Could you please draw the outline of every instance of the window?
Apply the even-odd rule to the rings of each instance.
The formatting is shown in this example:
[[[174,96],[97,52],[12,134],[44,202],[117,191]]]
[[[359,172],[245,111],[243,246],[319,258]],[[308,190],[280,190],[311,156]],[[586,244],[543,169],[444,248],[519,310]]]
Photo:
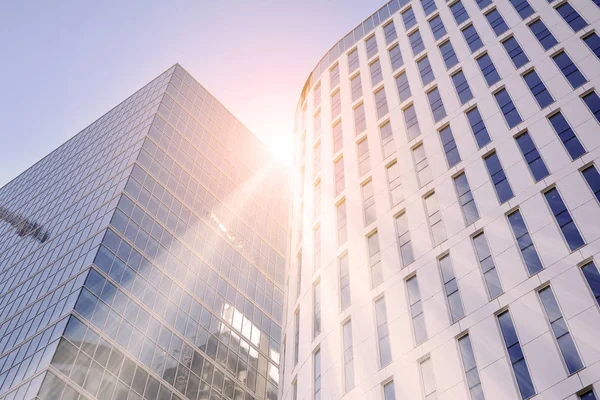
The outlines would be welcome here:
[[[364,215],[365,225],[369,225],[376,220],[376,214],[374,194],[373,185],[371,179],[365,183],[361,186],[363,201],[363,209]]]
[[[297,383],[296,379],[293,383],[293,391],[292,400],[297,400]]]
[[[583,100],[590,110],[594,115],[597,121],[600,122],[600,97],[593,91],[589,93],[582,97]]]
[[[361,76],[362,75],[358,74],[352,78],[351,79],[351,84],[352,102],[356,101],[357,100],[361,97],[363,93],[362,90],[362,85]]]
[[[317,281],[313,286],[313,337],[316,338],[320,334],[321,330],[321,298],[320,281]]]
[[[416,30],[416,31],[409,35],[409,39],[411,46],[414,57],[415,56],[425,49],[425,47],[419,30]]]
[[[483,74],[488,86],[490,86],[494,84],[500,80],[500,77],[489,55],[486,53],[477,59],[477,62],[481,71]]]
[[[510,0],[510,2],[522,19],[525,19],[531,15],[535,12],[528,2],[527,0]]]
[[[458,288],[457,280],[454,273],[451,259],[449,254],[447,254],[438,260],[444,286],[444,290],[449,308],[452,324],[464,317],[464,311]]]
[[[499,106],[509,127],[512,128],[521,122],[522,120],[518,111],[514,105],[510,96],[505,88],[503,88],[494,94],[494,95]]]
[[[320,82],[315,86],[314,91],[314,107],[317,108],[321,103],[321,86]]]
[[[321,203],[321,184],[320,180],[315,184],[314,189],[314,209],[313,218],[314,220],[318,219],[319,215],[320,215]]]
[[[581,171],[584,178],[598,201],[600,201],[600,175],[598,171],[594,165],[590,165]]]
[[[367,38],[365,42],[367,55],[367,59],[371,59],[378,51],[376,39],[375,35],[370,36],[372,37]]]
[[[347,252],[339,259],[340,277],[340,306],[342,311],[346,309],[351,303],[350,281],[349,266],[349,262]]]
[[[590,389],[586,391],[578,396],[580,400],[597,400],[597,399],[593,390],[594,389]]]
[[[469,225],[479,219],[478,211],[465,173],[464,172],[454,178],[454,183],[457,193],[460,206],[467,225]]]
[[[466,112],[466,115],[478,146],[479,149],[491,142],[491,139],[477,107],[476,107]]]
[[[320,142],[315,145],[314,150],[314,159],[313,172],[314,172],[313,176],[317,176],[320,172],[321,168],[321,147]]]
[[[459,25],[463,22],[469,19],[469,16],[463,5],[461,1],[460,0],[449,6],[457,25]]]
[[[379,232],[375,231],[367,237],[367,239],[369,258],[370,273],[371,279],[371,287],[374,288],[383,282],[383,272],[381,262],[380,248],[379,244],[378,233]]]
[[[320,137],[321,135],[321,121],[322,123],[321,115],[320,111],[317,111],[316,115],[314,117],[314,122],[313,120],[314,126],[314,138],[316,139]]]
[[[295,336],[294,347],[294,365],[297,365],[299,358],[299,343],[300,321],[300,313],[299,315],[300,310],[298,309],[295,314]]]
[[[519,248],[530,275],[532,275],[540,271],[543,267],[540,260],[532,240],[519,209],[508,215],[508,218]]]
[[[516,68],[519,68],[529,62],[528,58],[523,51],[516,39],[512,36],[502,42],[503,45],[506,51],[507,52]]]
[[[447,33],[445,27],[441,18],[438,14],[437,16],[430,20],[429,23],[432,33],[436,41],[443,37]]]
[[[392,361],[389,331],[387,321],[387,316],[385,298],[382,297],[375,301],[375,312],[377,328],[378,346],[380,364],[380,368],[387,366]]]
[[[392,70],[394,71],[404,65],[403,59],[399,45],[395,45],[389,50],[389,54],[390,60],[392,66]]]
[[[458,339],[458,343],[463,366],[466,378],[466,382],[468,386],[471,398],[474,400],[484,399],[484,395],[473,350],[469,335],[468,334]]]
[[[314,257],[313,264],[313,271],[317,271],[321,266],[321,235],[320,226],[318,226],[314,229],[313,234]]]
[[[409,8],[403,12],[402,13],[402,17],[405,28],[407,31],[416,24],[416,18],[413,9],[411,8],[413,7]]]
[[[386,168],[387,172],[387,176],[389,187],[391,202],[392,206],[399,204],[404,198],[401,184],[400,173],[400,168],[397,162],[395,161]]]
[[[413,156],[419,184],[419,187],[422,187],[428,183],[432,180],[432,176],[430,168],[428,162],[423,144],[420,144],[413,149]]]
[[[581,267],[585,278],[596,301],[600,306],[600,273],[592,260]]]
[[[347,242],[347,225],[346,204],[344,200],[336,206],[337,212],[337,226],[338,236],[337,234],[338,241],[338,245],[341,245]]]
[[[569,56],[563,51],[560,52],[552,57],[552,58],[574,90],[579,87],[587,81],[586,79],[576,66],[571,60]]]
[[[301,287],[302,267],[302,254],[300,251],[297,256],[297,263],[298,269],[297,267],[296,287],[296,298],[299,298],[301,291]]]
[[[555,8],[559,14],[571,28],[575,33],[587,26],[588,24],[571,5],[570,3],[566,2]]]
[[[472,53],[483,47],[483,43],[480,38],[474,26],[471,24],[461,30],[467,44],[471,52]]]
[[[340,151],[343,147],[343,137],[342,126],[341,121],[339,121],[332,127],[333,137],[333,149],[334,153],[336,153]]]
[[[477,3],[480,10],[484,9],[486,7],[491,4],[492,4],[492,0],[476,0]]]
[[[437,7],[434,0],[421,0],[421,4],[423,8],[425,16],[429,16],[433,11],[437,10]]]
[[[491,300],[499,296],[504,292],[499,278],[491,252],[484,232],[481,232],[473,237],[473,242],[478,261],[481,268],[488,293]]]
[[[554,102],[554,100],[535,70],[531,70],[531,71],[523,75],[524,80],[535,98],[538,104],[542,109],[546,107],[550,104]]]
[[[332,115],[331,118],[335,118],[336,117],[340,114],[341,110],[341,105],[340,92],[339,90],[331,96],[331,106],[332,112],[331,110]]]
[[[394,383],[393,381],[389,381],[383,385],[384,400],[396,400],[395,393]]]
[[[394,41],[397,37],[397,35],[393,21],[391,21],[383,27],[384,35],[386,40],[386,44],[389,44]]]
[[[427,56],[425,56],[425,57],[418,61],[417,64],[419,70],[423,85],[424,86],[431,82],[435,79],[433,71],[431,65]]]
[[[339,64],[336,64],[335,66],[330,69],[330,88],[332,89],[339,85],[340,80],[339,69]]]
[[[418,345],[427,340],[427,335],[423,311],[418,283],[416,274],[406,281],[409,301],[410,311],[415,339],[415,343]]]
[[[407,72],[402,72],[401,74],[396,77],[396,83],[399,96],[400,100],[400,102],[403,102],[412,96],[409,83],[406,73]]]
[[[513,370],[519,389],[522,399],[524,400],[534,395],[535,391],[524,357],[514,325],[510,316],[509,311],[506,311],[497,316],[502,333],[504,341]]]
[[[314,395],[313,400],[320,400],[321,388],[321,366],[320,349],[317,349],[313,356],[313,365],[314,371],[313,369],[314,381],[313,385],[314,391]]]
[[[344,370],[344,384],[345,392],[350,391],[354,386],[354,379],[353,356],[353,348],[352,325],[351,320],[344,323],[342,328],[343,336],[343,348]]]
[[[403,213],[395,217],[395,221],[397,237],[401,261],[404,268],[414,261],[414,256],[411,241],[410,233],[408,225],[408,219],[407,215],[404,211]]]
[[[388,106],[384,88],[382,86],[382,88],[378,90],[375,94],[375,102],[378,120],[385,116],[388,112]]]
[[[395,152],[394,138],[393,136],[391,124],[389,120],[379,127],[382,144],[382,150],[384,159],[388,157]]]
[[[527,131],[516,138],[517,143],[525,160],[527,163],[532,174],[537,182],[549,175],[549,172],[546,167],[545,164],[540,155],[528,132]]]
[[[571,251],[574,251],[584,245],[585,243],[574,222],[569,212],[556,187],[555,187],[543,193],[559,227]]]
[[[370,171],[369,149],[367,140],[366,138],[357,144],[358,153],[359,171],[359,177]]]
[[[592,33],[583,38],[583,39],[586,44],[592,51],[596,56],[599,60],[600,58],[600,36],[594,32],[592,32]]]
[[[358,52],[356,48],[349,53],[348,52],[348,57],[349,73],[355,72],[354,71],[358,68],[360,64]]]
[[[427,93],[428,100],[432,111],[434,122],[438,122],[446,116],[446,112],[442,101],[440,93],[437,87]]]
[[[456,73],[452,75],[452,80],[458,95],[461,105],[464,104],[473,98],[473,96],[465,76],[463,71],[461,70]]]
[[[378,59],[371,63],[370,66],[370,70],[372,85],[374,86],[378,83],[382,81],[382,76],[381,65],[379,59]]]
[[[420,135],[421,133],[419,126],[415,109],[413,103],[405,109],[404,108],[403,113],[406,126],[407,140],[410,141]]]
[[[361,103],[353,109],[354,119],[355,135],[357,136],[364,132],[366,129],[366,122],[364,104],[365,103]]]
[[[432,362],[429,357],[424,360],[420,362],[421,378],[422,378],[424,394],[425,394],[425,400],[433,400],[437,399],[435,377]]]
[[[425,197],[425,204],[428,221],[432,236],[433,240],[433,245],[435,246],[441,243],[447,239],[447,236],[444,224],[442,218],[441,210],[440,210],[438,201],[435,192],[433,192]]]
[[[497,195],[500,203],[504,203],[514,196],[511,188],[496,152],[494,152],[483,158],[489,173]]]
[[[528,25],[530,29],[541,45],[545,49],[543,50],[548,50],[554,46],[558,43],[556,39],[541,20],[540,18]]]
[[[509,29],[508,26],[497,9],[493,9],[485,15],[496,36],[498,36],[505,32]]]
[[[462,160],[461,159],[453,135],[450,125],[445,126],[447,127],[442,128],[439,132],[445,155],[449,167],[452,167]]]
[[[586,152],[579,140],[564,117],[561,112],[559,112],[549,117],[550,122],[566,149],[573,161],[578,158]]]
[[[452,67],[458,63],[458,59],[451,43],[450,39],[439,46],[440,51],[446,67],[448,69]]]
[[[336,196],[343,192],[345,188],[344,169],[343,156],[334,162],[335,185],[335,194]]]
[[[556,299],[549,285],[538,292],[540,298],[554,336],[557,342],[568,370],[570,375],[583,368],[583,364],[581,360],[574,342]]]

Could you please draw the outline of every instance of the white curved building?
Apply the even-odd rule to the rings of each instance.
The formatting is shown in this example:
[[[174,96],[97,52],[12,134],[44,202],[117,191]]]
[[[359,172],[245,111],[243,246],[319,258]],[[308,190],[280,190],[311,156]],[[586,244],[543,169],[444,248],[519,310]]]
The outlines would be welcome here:
[[[391,0],[333,47],[308,78],[297,109],[295,201],[292,220],[280,398],[284,400],[355,399],[596,399],[600,394],[600,275],[598,271],[600,244],[600,38],[600,2],[589,0],[517,0],[493,2],[489,0]]]

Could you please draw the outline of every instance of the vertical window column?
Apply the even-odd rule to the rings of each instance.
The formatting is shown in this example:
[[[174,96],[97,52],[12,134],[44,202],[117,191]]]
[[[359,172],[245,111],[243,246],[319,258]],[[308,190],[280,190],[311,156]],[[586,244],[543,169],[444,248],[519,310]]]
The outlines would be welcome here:
[[[466,380],[472,400],[484,400],[484,395],[473,350],[469,335],[467,334],[458,339],[458,343],[462,360],[463,367],[465,372]]]
[[[518,246],[530,275],[532,275],[540,271],[543,267],[533,242],[521,214],[520,210],[517,210],[508,215],[508,219],[512,229]]]
[[[436,193],[432,192],[424,198],[425,205],[428,221],[432,236],[433,244],[434,246],[438,245],[447,239],[447,235],[438,202]]]
[[[484,157],[484,160],[493,184],[500,203],[502,204],[510,199],[514,196],[511,188],[505,173],[496,152],[494,152]]]
[[[320,281],[317,281],[313,286],[313,338],[316,338],[321,332],[321,296]]]
[[[418,283],[416,275],[414,275],[406,281],[409,301],[410,311],[415,339],[415,343],[418,345],[427,340],[427,333],[425,323],[424,316]]]
[[[346,203],[344,199],[336,206],[337,216],[337,232],[338,246],[345,244],[347,240],[347,222],[346,207]]]
[[[339,259],[340,293],[340,303],[341,311],[345,310],[351,303],[350,281],[349,264],[348,254],[346,253]]]
[[[412,249],[410,233],[408,225],[408,218],[406,212],[403,213],[395,217],[395,221],[398,245],[403,267],[405,267],[414,261],[413,249]]]
[[[362,195],[363,201],[363,207],[365,226],[370,224],[375,221],[377,217],[376,213],[373,184],[371,179],[361,186]]]
[[[559,193],[555,186],[544,193],[545,198],[564,237],[571,251],[574,251],[584,245],[585,243],[581,235]]]
[[[464,317],[464,310],[456,277],[454,273],[452,262],[449,254],[447,254],[439,259],[439,266],[441,273],[447,302],[450,312],[451,322],[454,323]]]
[[[435,375],[433,370],[433,366],[430,356],[424,360],[420,362],[421,377],[422,379],[424,395],[425,395],[425,400],[437,400],[436,388]]]
[[[371,285],[373,289],[383,282],[383,272],[381,262],[380,246],[379,244],[378,233],[379,232],[375,231],[367,237],[368,246],[369,262],[370,271],[371,279]]]
[[[392,207],[400,203],[404,198],[401,182],[400,173],[400,168],[398,162],[394,161],[394,162],[386,167],[388,183],[389,187],[390,197]]]
[[[495,265],[494,261],[485,236],[485,232],[481,232],[473,237],[473,242],[479,264],[481,268],[488,293],[491,300],[499,296],[503,293],[503,289]]]
[[[377,329],[379,359],[380,369],[390,364],[392,360],[390,341],[389,330],[387,320],[387,316],[385,298],[382,297],[375,301],[375,313]]]
[[[342,328],[343,334],[343,348],[344,370],[344,385],[345,393],[349,392],[354,386],[354,379],[353,356],[353,348],[352,325],[351,320],[344,323]]]
[[[459,203],[461,207],[464,218],[467,226],[473,223],[479,219],[479,214],[465,173],[463,172],[457,176],[453,178],[455,187],[457,192]]]

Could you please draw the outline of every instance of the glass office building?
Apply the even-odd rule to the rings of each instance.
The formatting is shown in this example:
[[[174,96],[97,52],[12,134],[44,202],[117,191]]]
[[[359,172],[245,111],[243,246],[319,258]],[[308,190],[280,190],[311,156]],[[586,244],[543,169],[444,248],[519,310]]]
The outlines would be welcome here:
[[[0,191],[0,399],[204,399],[276,399],[280,363],[284,273],[286,252],[289,192],[286,170],[275,162],[264,145],[179,65],[175,65],[5,186]]]

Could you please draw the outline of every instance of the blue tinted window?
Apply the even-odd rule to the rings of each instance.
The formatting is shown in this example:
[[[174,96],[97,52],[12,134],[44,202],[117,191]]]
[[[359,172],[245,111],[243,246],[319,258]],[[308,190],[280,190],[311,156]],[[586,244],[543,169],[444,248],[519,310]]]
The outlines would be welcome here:
[[[457,25],[459,25],[463,22],[470,18],[469,17],[469,16],[463,5],[461,1],[459,0],[459,1],[451,5],[450,4],[450,9],[453,15]]]
[[[438,88],[436,88],[427,93],[428,100],[433,114],[434,122],[438,122],[446,116],[446,112]]]
[[[594,115],[599,123],[600,121],[600,98],[595,92],[591,92],[583,97],[583,100],[590,110]]]
[[[489,55],[487,53],[477,59],[477,62],[479,66],[481,71],[483,74],[488,86],[490,86],[494,84],[500,80],[500,77]]]
[[[404,65],[403,59],[399,45],[396,45],[390,49],[389,52],[390,62],[394,71]]]
[[[495,9],[485,15],[493,30],[497,37],[498,36],[505,32],[509,29],[508,26],[497,9]]]
[[[586,153],[586,152],[579,140],[562,114],[559,112],[548,118],[550,122],[572,159],[574,160]]]
[[[530,170],[536,181],[540,180],[547,176],[549,173],[539,153],[528,132],[525,133],[516,138],[519,147],[524,158],[528,165]]]
[[[580,86],[587,81],[583,75],[579,70],[576,65],[572,62],[569,56],[563,51],[552,57],[557,66],[558,66],[565,77],[568,80],[572,87],[574,89]]]
[[[543,267],[524,221],[519,209],[509,215],[508,218],[519,248],[525,262],[527,268],[530,274],[534,274],[542,269]]]
[[[461,104],[464,104],[473,98],[473,96],[468,83],[464,74],[462,70],[452,75],[452,80],[458,95]]]
[[[482,9],[483,9],[489,5],[492,4],[492,0],[476,0],[477,3],[479,8]]]
[[[426,15],[427,16],[437,9],[437,7],[434,0],[421,0],[421,4],[423,8],[425,16]]]
[[[407,139],[409,141],[415,138],[421,134],[416,113],[414,106],[411,104],[410,106],[403,110],[404,117],[406,126]]]
[[[558,191],[556,188],[552,188],[552,189],[544,193],[544,195],[559,226],[572,252],[585,244],[585,243],[575,224]]]
[[[440,16],[439,15],[430,20],[429,23],[430,27],[435,40],[437,40],[444,36],[446,34],[446,30],[442,20]]]
[[[461,160],[453,134],[449,124],[448,126],[439,131],[439,132],[445,154],[449,167],[456,165]]]
[[[406,73],[404,72],[402,73],[396,77],[396,83],[400,99],[400,103],[406,100],[411,97],[411,92],[408,79]]]
[[[534,13],[533,9],[530,5],[527,0],[510,0],[511,3],[522,19],[524,19],[528,17]]]
[[[412,7],[402,13],[402,17],[404,25],[406,30],[408,30],[416,24],[416,18],[413,11]]]
[[[543,48],[546,50],[550,49],[558,43],[556,39],[541,20],[539,19],[534,22],[528,25],[532,32],[535,36]]]
[[[425,47],[419,30],[417,30],[409,36],[409,40],[411,45],[412,51],[415,56],[425,49]]]
[[[590,390],[580,395],[579,394],[579,399],[584,400],[597,400],[597,399],[592,389],[590,389]]]
[[[484,232],[482,232],[472,238],[478,260],[483,273],[484,279],[490,298],[493,299],[497,297],[503,293],[502,285],[499,279],[495,264],[488,245]]]
[[[585,179],[596,198],[600,201],[600,174],[594,165],[591,165],[582,170],[582,173]]]
[[[522,120],[508,93],[506,89],[502,89],[495,93],[495,97],[498,104],[502,112],[510,129],[515,126],[522,121]]]
[[[378,51],[378,49],[375,35],[374,35],[366,39],[365,43],[367,54],[367,59],[369,59],[373,57]]]
[[[477,107],[476,107],[466,113],[467,117],[476,141],[479,149],[480,148],[491,142],[491,139]]]
[[[599,36],[594,32],[584,38],[583,40],[594,53],[596,57],[600,59],[600,36]]]
[[[587,26],[588,24],[571,5],[569,2],[563,4],[556,8],[556,10],[561,16],[569,25],[574,32],[577,32]]]
[[[447,68],[448,69],[452,67],[458,63],[458,59],[452,45],[450,41],[449,40],[439,46],[444,62]]]
[[[516,68],[518,68],[526,64],[529,60],[518,43],[514,37],[510,37],[510,38],[502,42],[504,47],[511,59]]]
[[[465,373],[467,377],[467,382],[472,400],[482,400],[485,398],[480,380],[475,358],[469,335],[465,335],[458,340],[459,347]]]
[[[582,266],[582,271],[587,282],[597,303],[600,305],[600,274],[594,262],[590,262]]]
[[[435,79],[433,71],[430,63],[428,57],[424,57],[424,58],[417,62],[417,65],[422,79],[423,85],[424,86],[431,82]]]
[[[483,43],[480,38],[474,26],[470,25],[462,30],[463,35],[468,45],[471,52],[474,52],[483,46]]]
[[[394,41],[397,37],[397,35],[393,21],[392,21],[383,27],[384,35],[386,39],[386,44],[389,44]]]
[[[500,203],[503,203],[513,197],[513,193],[504,171],[502,167],[499,158],[495,152],[484,158],[485,163],[499,199]]]
[[[536,71],[532,70],[523,76],[526,83],[530,90],[534,96],[538,104],[542,109],[555,101],[544,84],[539,77]]]
[[[467,226],[479,219],[478,211],[465,173],[461,173],[460,175],[454,178],[455,187],[457,192],[458,197]]]
[[[457,280],[454,273],[451,259],[449,253],[443,257],[439,259],[439,265],[444,285],[444,289],[446,295],[452,321],[455,322],[463,317],[464,317],[464,310],[460,296]]]

